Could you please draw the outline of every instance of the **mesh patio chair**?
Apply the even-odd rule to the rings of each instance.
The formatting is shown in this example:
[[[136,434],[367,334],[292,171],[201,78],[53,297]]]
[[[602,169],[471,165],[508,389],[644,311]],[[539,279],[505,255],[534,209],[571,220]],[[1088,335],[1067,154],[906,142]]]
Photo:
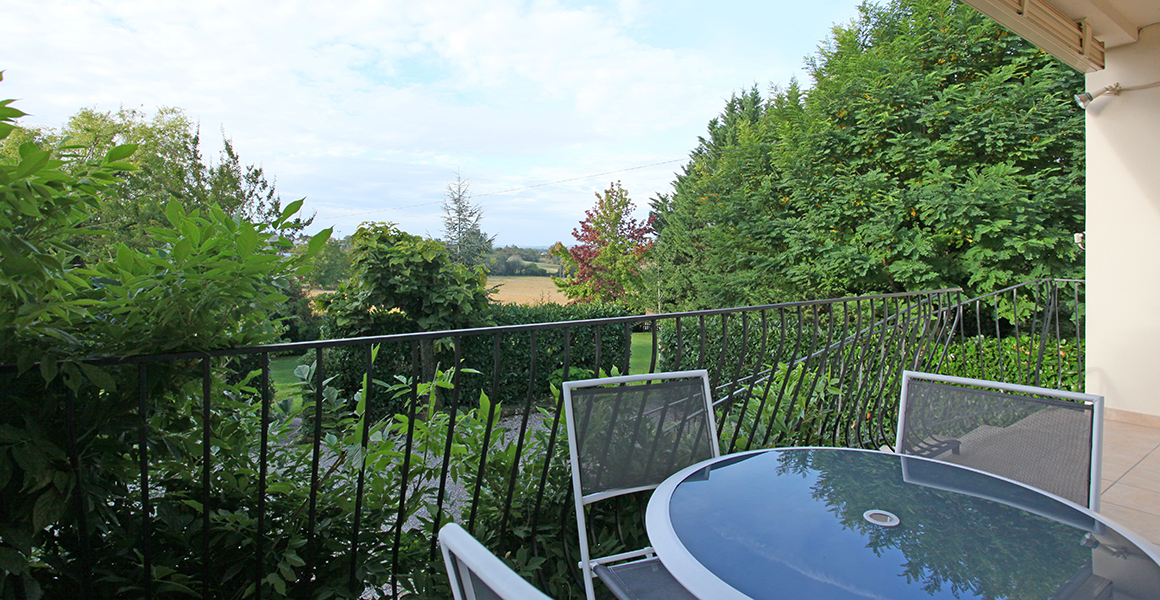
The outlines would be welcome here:
[[[687,466],[720,455],[717,438],[707,370],[604,378],[567,382],[563,385],[574,494],[580,541],[581,566],[587,600],[595,599],[593,577],[599,577],[616,597],[624,600],[654,598],[675,599],[694,598],[663,566],[650,547],[596,559],[590,557],[584,506],[626,494],[654,489],[669,476]]]
[[[967,466],[1011,479],[1051,493],[1095,511],[1099,510],[1103,409],[1103,397],[1066,391],[981,380],[905,371],[903,375],[896,446],[896,451],[902,454],[921,456]]]
[[[552,600],[548,597],[513,571],[460,526],[450,522],[439,530],[439,540],[452,588],[454,600]]]

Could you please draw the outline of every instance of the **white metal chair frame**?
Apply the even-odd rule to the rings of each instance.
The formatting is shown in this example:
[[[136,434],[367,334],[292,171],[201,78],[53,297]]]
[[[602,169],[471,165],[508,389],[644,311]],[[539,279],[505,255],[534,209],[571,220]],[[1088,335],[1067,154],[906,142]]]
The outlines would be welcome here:
[[[594,559],[590,557],[584,507],[595,502],[626,494],[655,489],[659,484],[609,490],[582,496],[575,416],[571,398],[572,390],[576,388],[603,387],[639,382],[700,377],[703,382],[706,417],[710,426],[709,435],[713,459],[720,456],[719,443],[717,439],[711,392],[707,369],[687,371],[643,374],[563,382],[563,391],[574,495],[580,542],[580,561],[578,566],[582,569],[586,596],[590,600],[595,600],[593,580],[596,576],[593,571],[596,566],[636,559],[650,559],[656,555],[651,546],[636,550]],[[689,465],[681,465],[672,469],[674,473]]]
[[[451,582],[454,600],[477,600],[476,591],[469,580],[464,582],[468,572],[472,573],[501,598],[515,600],[552,600],[550,598],[518,575],[459,525],[454,523],[449,523],[440,529],[438,536],[447,571]]]
[[[908,400],[908,389],[910,381],[915,379],[948,384],[971,386],[1020,394],[1061,398],[1081,402],[1092,407],[1091,455],[1088,508],[1093,512],[1099,512],[1101,487],[1102,439],[1104,404],[1103,396],[1032,386],[912,371],[907,370],[903,372],[899,409],[899,417],[895,445],[896,451],[901,447],[906,424],[906,411]]]

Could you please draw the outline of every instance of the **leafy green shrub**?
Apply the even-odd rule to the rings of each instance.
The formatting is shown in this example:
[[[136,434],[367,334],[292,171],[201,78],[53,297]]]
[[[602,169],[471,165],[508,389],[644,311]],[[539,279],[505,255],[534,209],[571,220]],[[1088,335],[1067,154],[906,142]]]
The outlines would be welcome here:
[[[1065,390],[1082,392],[1084,388],[1084,376],[1081,363],[1078,359],[1084,352],[1083,340],[1023,334],[999,339],[993,337],[975,336],[950,344],[946,351],[946,365],[939,371],[944,374],[980,379],[995,380]]]
[[[148,584],[163,595],[182,594],[197,586],[190,567],[198,553],[189,551],[202,525],[193,489],[199,487],[200,432],[206,429],[201,403],[203,364],[188,360],[97,367],[86,359],[114,360],[135,354],[200,351],[255,345],[276,340],[283,328],[273,316],[286,299],[275,286],[298,271],[302,260],[283,257],[301,200],[259,226],[211,205],[188,212],[176,201],[164,206],[166,226],[150,228],[148,251],[118,245],[112,258],[85,266],[71,240],[100,233],[83,228],[117,182],[115,174],[132,170],[133,146],[116,146],[92,160],[87,149],[61,145],[44,149],[31,142],[21,144],[16,162],[0,161],[0,245],[5,249],[0,268],[0,406],[0,590],[0,597],[51,598],[134,596]],[[252,503],[256,455],[248,451],[258,429],[245,420],[254,413],[252,375],[225,360],[205,362],[213,405],[209,409],[214,438],[214,477],[222,491],[214,497],[215,550],[254,554],[253,536],[236,535],[253,525],[237,514]],[[142,522],[141,438],[150,470],[148,488],[153,518]],[[8,134],[21,111],[0,101],[0,139]],[[240,559],[217,555],[209,557],[229,575]],[[308,243],[307,257],[330,235],[326,230]],[[288,548],[269,544],[283,553],[275,563],[294,560]],[[153,559],[152,571],[142,568],[145,554]]]

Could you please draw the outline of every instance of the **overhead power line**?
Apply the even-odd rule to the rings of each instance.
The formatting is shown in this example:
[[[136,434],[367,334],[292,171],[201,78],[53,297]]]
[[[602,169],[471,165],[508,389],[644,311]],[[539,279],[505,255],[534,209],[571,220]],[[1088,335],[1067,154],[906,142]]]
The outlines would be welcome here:
[[[681,158],[628,168],[572,178],[559,180],[532,185],[485,193],[473,197],[478,197],[501,194],[548,186],[563,183],[631,171],[684,161],[687,159]]]
[[[690,157],[686,157],[599,173],[546,182],[532,185],[512,188],[479,194],[471,197],[481,197],[509,193],[587,179],[637,170],[675,163],[694,159]],[[338,215],[332,218],[361,216],[383,212],[443,204],[442,198],[441,200],[402,206],[390,207],[361,212]],[[775,144],[775,142],[765,142],[747,146],[712,150],[709,154],[719,154]]]
[[[552,181],[526,186],[500,190],[476,195],[472,197],[479,197],[502,194],[531,189],[614,174],[637,170],[683,161],[687,159],[681,158],[605,172]],[[384,208],[361,212],[338,215],[332,218],[360,216],[395,210],[399,210],[441,204],[442,200],[410,205]]]

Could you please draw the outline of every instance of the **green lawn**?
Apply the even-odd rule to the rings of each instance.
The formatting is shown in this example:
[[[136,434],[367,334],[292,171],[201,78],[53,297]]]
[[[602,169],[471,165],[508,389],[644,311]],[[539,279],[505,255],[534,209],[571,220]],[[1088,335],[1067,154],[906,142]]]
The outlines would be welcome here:
[[[294,385],[300,381],[293,373],[300,360],[301,356],[282,356],[270,358],[270,377],[275,393],[275,401],[279,401],[289,397],[299,387]]]
[[[649,332],[632,333],[629,367],[629,374],[639,374],[648,373],[651,361],[652,343],[652,334]]]

